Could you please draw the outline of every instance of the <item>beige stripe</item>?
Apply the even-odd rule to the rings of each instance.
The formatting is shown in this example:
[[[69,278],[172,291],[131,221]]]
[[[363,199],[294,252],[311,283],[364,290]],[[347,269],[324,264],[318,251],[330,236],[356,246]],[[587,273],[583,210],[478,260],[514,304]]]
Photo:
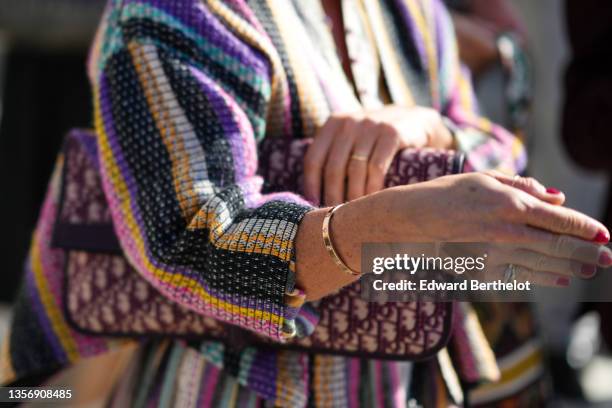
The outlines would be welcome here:
[[[451,361],[447,348],[444,348],[438,352],[437,357],[441,373],[450,395],[457,404],[462,405],[464,401],[464,397],[461,385],[459,379]]]
[[[201,377],[202,377],[205,363],[203,356],[196,350],[191,348],[187,348],[181,360],[176,381],[176,395],[174,403],[174,407],[179,408],[196,408],[199,396]]]
[[[207,198],[214,194],[214,185],[208,179],[204,151],[198,143],[195,132],[186,117],[175,96],[165,75],[155,46],[130,43],[128,47],[141,82],[143,90],[151,112],[171,160],[174,187],[184,219],[188,222],[198,210],[201,202],[205,202]],[[198,179],[198,187],[197,192],[194,184]],[[190,146],[190,152],[186,152],[186,145]]]
[[[537,343],[532,341],[524,345],[510,355],[505,357],[499,364],[504,366],[501,371],[502,376],[500,381],[493,383],[489,383],[477,388],[470,393],[470,400],[474,403],[483,403],[509,397],[515,394],[536,380],[543,372],[543,360],[542,352]]]
[[[430,1],[423,2],[418,0],[404,0],[424,40],[426,55],[428,62],[428,70],[430,81],[430,90],[432,99],[434,106],[438,106],[438,71],[437,50],[433,12],[433,3]]]
[[[379,54],[383,69],[390,93],[394,103],[406,106],[414,106],[414,99],[410,90],[401,71],[400,65],[397,54],[392,45],[387,33],[379,2],[376,0],[362,0],[368,16],[376,41]]]
[[[303,52],[304,47],[313,47],[301,21],[296,14],[292,5],[285,0],[267,0],[268,6],[272,12],[272,16],[284,43],[290,65],[295,75],[301,111],[301,116],[303,123],[303,129],[306,136],[312,136],[315,130],[321,126],[330,114],[328,103],[310,63],[306,57],[307,53]]]

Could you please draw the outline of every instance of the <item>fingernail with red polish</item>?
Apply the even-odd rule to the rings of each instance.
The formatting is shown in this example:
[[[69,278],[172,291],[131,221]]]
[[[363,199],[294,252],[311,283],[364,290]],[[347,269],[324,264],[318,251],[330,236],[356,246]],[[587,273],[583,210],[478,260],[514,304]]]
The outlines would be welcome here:
[[[546,192],[549,194],[557,195],[561,193],[561,191],[557,189],[552,187],[548,187],[547,189],[546,187]]]
[[[591,278],[595,275],[597,270],[595,266],[593,265],[583,265],[581,269],[580,276],[584,278]]]
[[[566,277],[561,277],[556,280],[556,283],[558,286],[567,287],[570,285],[570,279]]]
[[[612,256],[607,252],[602,252],[600,255],[599,260],[599,264],[606,266],[612,265]]]
[[[601,243],[605,244],[609,242],[610,241],[610,237],[608,233],[607,232],[599,231],[593,240],[597,243]]]

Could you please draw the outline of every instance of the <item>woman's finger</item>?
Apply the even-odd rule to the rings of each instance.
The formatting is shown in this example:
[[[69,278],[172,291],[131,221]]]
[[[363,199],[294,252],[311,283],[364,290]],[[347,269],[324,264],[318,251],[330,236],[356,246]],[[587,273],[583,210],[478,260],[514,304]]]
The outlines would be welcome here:
[[[525,244],[523,248],[542,254],[558,258],[570,259],[584,264],[597,265],[601,267],[607,268],[612,266],[612,250],[603,245],[566,235],[554,234],[545,231],[537,230],[532,231],[533,236],[537,238],[530,242]]]
[[[525,204],[525,208],[521,215],[525,220],[528,225],[555,233],[572,236],[589,241],[608,242],[610,236],[609,231],[599,222],[590,217],[572,209],[554,205],[547,203],[530,196],[526,196]]]
[[[517,176],[512,177],[496,171],[490,171],[486,173],[502,183],[523,191],[539,199],[555,205],[562,205],[565,201],[565,195],[560,191],[554,188],[546,187],[534,178]]]
[[[323,168],[325,164],[329,149],[333,141],[333,137],[341,126],[340,120],[333,118],[326,122],[318,132],[308,149],[304,159],[304,197],[316,205],[320,205],[321,201],[322,181]]]
[[[528,281],[532,284],[537,286],[556,287],[568,287],[571,281],[570,277],[553,273],[537,271],[520,265],[515,265],[515,279],[520,282],[526,282]]]
[[[500,255],[498,260],[505,264],[511,264],[529,269],[539,273],[545,272],[570,277],[579,277],[585,279],[593,278],[597,272],[597,267],[593,264],[580,262],[576,260],[568,258],[559,258],[526,249],[518,248],[514,250],[505,251],[504,254]]]
[[[345,123],[341,130],[335,135],[326,160],[323,178],[324,182],[323,186],[324,204],[328,206],[338,205],[344,202],[345,196],[346,177],[348,162],[356,136],[354,127]]]
[[[536,286],[557,287],[566,287],[570,285],[571,279],[570,277],[548,272],[537,271],[521,265],[513,264],[514,272],[513,280],[520,282],[531,282],[529,283]],[[495,267],[494,271],[486,280],[492,281],[499,280],[505,281],[509,265],[507,264]]]
[[[349,159],[347,174],[348,178],[347,185],[347,200],[353,200],[366,195],[366,186],[368,171],[368,163],[373,149],[376,142],[375,134],[369,131],[369,129],[365,129],[356,139],[353,150]]]
[[[390,132],[385,133],[381,133],[377,138],[372,154],[368,163],[368,170],[366,188],[366,194],[370,194],[382,190],[384,187],[384,180],[394,156],[398,150],[400,141],[396,134]]]
[[[570,259],[585,264],[597,265],[606,268],[612,267],[612,250],[608,247],[596,242],[592,240],[589,241],[568,235],[552,233],[542,229],[525,226],[514,225],[512,228],[505,228],[504,232],[509,232],[508,239],[504,245],[508,248],[520,248],[557,258]]]

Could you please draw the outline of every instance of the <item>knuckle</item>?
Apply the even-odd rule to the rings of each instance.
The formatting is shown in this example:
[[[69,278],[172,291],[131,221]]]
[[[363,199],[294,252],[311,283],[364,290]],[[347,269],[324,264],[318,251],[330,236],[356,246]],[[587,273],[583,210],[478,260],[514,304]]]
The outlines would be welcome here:
[[[534,215],[538,210],[538,208],[535,202],[531,200],[524,200],[521,196],[517,194],[513,194],[511,197],[509,210],[516,214],[520,215],[524,219]]]
[[[394,125],[390,123],[386,122],[381,122],[377,124],[381,137],[382,137],[387,140],[391,141],[399,139],[399,135],[398,131]]]
[[[565,254],[571,251],[571,240],[569,236],[565,235],[559,235],[552,241],[552,252],[555,254]]]
[[[534,262],[534,269],[537,270],[542,271],[547,270],[548,264],[548,257],[547,257],[543,255],[537,255]]]
[[[366,128],[371,129],[376,127],[379,123],[373,118],[369,116],[366,116],[361,119],[361,125]]]
[[[572,214],[566,214],[565,216],[561,217],[556,221],[557,225],[556,225],[559,230],[563,232],[567,232],[572,231],[577,224],[577,222],[576,217]]]
[[[528,214],[526,213],[530,211],[529,206],[515,194],[509,194],[503,191],[500,195],[496,201],[499,203],[497,207],[497,212],[501,214],[504,217],[521,218]]]
[[[335,181],[341,178],[342,176],[342,168],[336,165],[331,165],[326,167],[325,171],[325,175],[326,179]]]
[[[368,172],[372,174],[379,175],[383,175],[386,170],[386,166],[383,160],[374,160],[368,163]]]
[[[519,267],[516,276],[517,276],[517,280],[522,281],[533,281],[536,279],[534,279],[536,275],[534,271],[532,269],[524,267]]]
[[[353,115],[348,115],[344,117],[343,122],[343,128],[346,129],[352,128],[358,125],[361,119]]]
[[[522,184],[526,187],[528,188],[532,188],[536,186],[537,184],[536,180],[532,177],[522,177],[521,180]]]

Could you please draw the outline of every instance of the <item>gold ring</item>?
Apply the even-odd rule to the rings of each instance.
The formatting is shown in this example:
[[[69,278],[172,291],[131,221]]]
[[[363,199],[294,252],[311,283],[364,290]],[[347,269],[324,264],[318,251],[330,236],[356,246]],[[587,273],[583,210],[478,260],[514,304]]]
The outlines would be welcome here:
[[[368,156],[361,155],[355,154],[354,154],[351,156],[351,160],[364,161],[368,161]]]
[[[516,183],[521,177],[521,176],[517,174],[513,177],[511,186],[514,187]]]

